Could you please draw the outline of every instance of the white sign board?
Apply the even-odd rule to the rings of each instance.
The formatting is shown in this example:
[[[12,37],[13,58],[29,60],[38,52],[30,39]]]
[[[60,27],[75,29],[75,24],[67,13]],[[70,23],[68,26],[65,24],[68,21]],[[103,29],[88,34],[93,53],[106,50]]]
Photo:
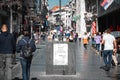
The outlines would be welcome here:
[[[62,43],[55,43],[53,46],[53,65],[68,65],[68,44]]]

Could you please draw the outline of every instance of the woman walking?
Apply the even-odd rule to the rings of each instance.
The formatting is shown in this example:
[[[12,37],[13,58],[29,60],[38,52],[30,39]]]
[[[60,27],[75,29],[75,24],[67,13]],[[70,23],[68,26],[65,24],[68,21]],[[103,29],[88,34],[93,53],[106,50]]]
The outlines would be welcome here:
[[[20,52],[20,60],[22,68],[22,74],[23,80],[30,80],[30,71],[31,63],[33,55],[33,53],[36,49],[35,43],[33,39],[31,39],[31,37],[29,33],[27,32],[29,31],[24,31],[23,35],[24,35],[21,40],[19,40],[16,48],[17,52]],[[27,52],[27,54],[26,54],[25,50],[26,44],[28,45],[29,43],[29,47],[30,49],[28,50],[31,50]],[[29,56],[27,55],[28,54],[29,54]]]
[[[83,44],[85,49],[87,49],[88,40],[88,36],[86,32],[83,37]]]

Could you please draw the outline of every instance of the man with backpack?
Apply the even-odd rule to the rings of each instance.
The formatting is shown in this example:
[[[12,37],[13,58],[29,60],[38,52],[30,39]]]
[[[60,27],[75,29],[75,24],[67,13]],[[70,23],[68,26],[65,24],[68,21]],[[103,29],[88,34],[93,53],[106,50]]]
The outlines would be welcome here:
[[[23,80],[30,80],[30,71],[31,63],[33,55],[33,53],[36,49],[35,43],[33,39],[32,40],[31,36],[28,31],[24,31],[23,35],[24,35],[22,39],[18,41],[18,43],[16,47],[17,52],[20,52],[20,59],[22,70],[22,72]]]

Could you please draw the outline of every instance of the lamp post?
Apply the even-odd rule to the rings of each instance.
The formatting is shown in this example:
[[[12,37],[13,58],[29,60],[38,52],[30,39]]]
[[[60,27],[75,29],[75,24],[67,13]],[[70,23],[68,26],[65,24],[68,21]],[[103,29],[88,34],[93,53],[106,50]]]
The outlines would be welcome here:
[[[60,14],[61,12],[61,0],[59,0],[59,4]]]
[[[13,17],[12,12],[13,14],[12,6],[12,2],[11,0],[10,9],[10,33],[14,32],[13,31],[13,26],[12,28],[13,24]]]
[[[34,7],[30,7],[30,10],[31,12],[29,16],[30,16],[30,25],[31,23],[30,28],[31,36],[32,36],[33,32],[33,21],[32,16],[34,16],[34,11],[33,13],[34,8],[33,10]],[[32,38],[32,37],[31,37],[31,38]]]
[[[60,23],[59,24],[61,27],[61,0],[59,0],[59,6],[60,14],[59,18],[60,22],[59,20]]]
[[[31,24],[30,29],[31,30],[31,37],[33,32],[33,21],[32,20],[30,20],[30,24]],[[32,38],[32,37],[31,38]]]

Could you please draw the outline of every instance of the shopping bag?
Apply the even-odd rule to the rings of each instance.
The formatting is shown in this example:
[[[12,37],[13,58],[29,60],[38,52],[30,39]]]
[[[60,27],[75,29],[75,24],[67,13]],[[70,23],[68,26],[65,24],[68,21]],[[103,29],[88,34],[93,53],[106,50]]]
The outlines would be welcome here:
[[[116,56],[117,55],[112,55],[112,59],[115,65],[116,67],[118,63]]]

